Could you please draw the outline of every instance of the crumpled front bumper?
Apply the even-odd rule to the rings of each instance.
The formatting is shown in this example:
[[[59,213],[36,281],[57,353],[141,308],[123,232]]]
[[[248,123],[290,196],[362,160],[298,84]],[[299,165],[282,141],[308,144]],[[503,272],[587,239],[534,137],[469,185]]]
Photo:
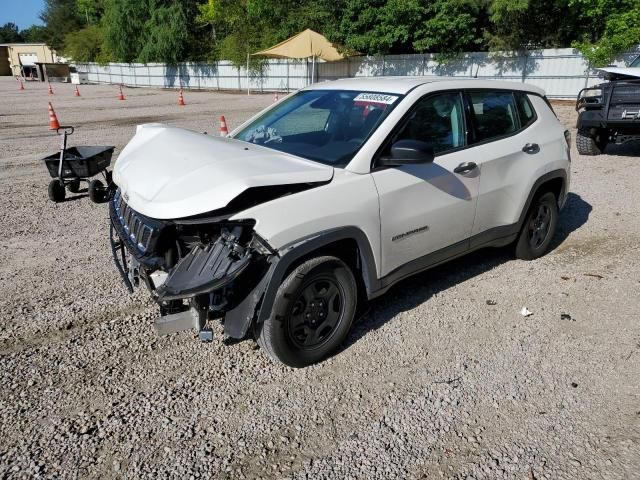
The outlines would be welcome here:
[[[272,263],[278,257],[263,240],[259,248],[255,241],[250,245],[240,246],[238,230],[228,232],[209,244],[195,246],[170,269],[160,269],[152,249],[153,239],[148,250],[142,250],[138,244],[136,223],[131,223],[131,227],[125,228],[127,220],[122,218],[122,208],[117,209],[113,201],[109,204],[110,220],[110,240],[113,258],[117,269],[127,289],[132,293],[141,279],[146,284],[163,313],[154,323],[158,333],[162,335],[192,328],[200,330],[204,327],[208,310],[215,308],[209,303],[214,296],[226,295],[229,288],[234,291],[235,303],[225,313],[225,336],[238,339],[245,336],[252,322],[272,271]],[[168,310],[162,306],[175,304],[175,300],[182,308]],[[242,276],[242,288],[238,291],[236,280]],[[128,218],[136,217],[134,211]],[[143,220],[153,220],[137,215]],[[262,265],[260,270],[254,269],[258,265]],[[187,300],[185,306],[180,300]],[[254,272],[243,275],[248,270]]]
[[[132,294],[134,290],[134,283],[130,277],[129,263],[127,260],[127,251],[125,246],[125,242],[118,230],[119,223],[114,221],[113,216],[110,214],[110,234],[109,236],[113,259],[117,269],[127,289]]]
[[[136,234],[141,231],[138,218],[131,222],[134,226],[127,228],[127,220],[124,220],[114,200],[110,204],[110,241],[115,264],[128,290],[132,292],[142,274],[158,302],[190,298],[221,289],[232,282],[245,271],[252,259],[252,252],[238,244],[233,234],[220,236],[216,241],[209,244],[196,246],[182,258],[165,274],[161,285],[150,282],[140,265],[142,262],[147,266],[148,252],[141,249]],[[129,217],[141,217],[134,212]]]

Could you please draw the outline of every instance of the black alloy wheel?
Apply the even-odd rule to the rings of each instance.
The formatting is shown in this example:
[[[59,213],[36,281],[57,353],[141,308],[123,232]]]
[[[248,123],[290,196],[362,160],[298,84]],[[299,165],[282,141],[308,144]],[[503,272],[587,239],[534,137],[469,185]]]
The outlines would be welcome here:
[[[305,286],[293,303],[289,313],[288,326],[288,331],[291,341],[299,348],[305,350],[311,350],[318,347],[327,342],[334,332],[336,326],[344,314],[344,291],[331,277],[321,278],[314,278]]]
[[[551,208],[545,204],[539,204],[537,210],[530,220],[528,234],[530,246],[534,249],[538,249],[545,241],[549,232],[552,217]]]
[[[256,325],[256,335],[258,343],[275,362],[296,368],[304,367],[321,361],[334,352],[344,340],[350,330],[355,314],[357,299],[357,286],[353,272],[341,259],[330,256],[319,256],[305,261],[288,274],[277,291],[270,317],[261,324]]]
[[[515,254],[518,259],[530,260],[538,258],[545,254],[549,249],[554,236],[558,220],[558,202],[555,195],[551,192],[545,192],[535,197],[529,209],[523,225],[516,243]]]

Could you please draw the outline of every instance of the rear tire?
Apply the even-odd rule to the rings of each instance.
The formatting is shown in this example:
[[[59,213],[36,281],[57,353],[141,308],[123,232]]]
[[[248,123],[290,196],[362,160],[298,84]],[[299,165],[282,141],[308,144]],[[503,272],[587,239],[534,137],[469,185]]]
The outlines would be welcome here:
[[[64,185],[62,181],[57,179],[53,179],[49,184],[48,189],[48,196],[51,201],[58,203],[64,201],[66,194]]]
[[[103,203],[105,199],[105,189],[103,183],[99,180],[92,180],[89,184],[88,190],[88,194],[91,201],[95,203]]]
[[[341,260],[335,257],[324,256],[311,259],[300,265],[289,274],[278,289],[270,318],[258,326],[257,342],[275,362],[296,368],[304,367],[318,362],[326,358],[340,346],[349,332],[356,311],[357,289],[355,278],[350,268]]]
[[[602,133],[599,131],[595,137],[590,133],[590,129],[586,128],[582,128],[577,130],[576,141],[577,151],[582,155],[594,156],[601,154],[606,146],[607,142]]]
[[[80,180],[72,180],[71,182],[67,184],[67,189],[72,193],[78,193],[80,189]]]
[[[541,195],[534,198],[521,229],[516,245],[515,256],[520,259],[527,260],[532,260],[540,257],[545,254],[548,250],[556,230],[558,219],[558,211],[557,200],[554,194],[550,192],[546,192]]]

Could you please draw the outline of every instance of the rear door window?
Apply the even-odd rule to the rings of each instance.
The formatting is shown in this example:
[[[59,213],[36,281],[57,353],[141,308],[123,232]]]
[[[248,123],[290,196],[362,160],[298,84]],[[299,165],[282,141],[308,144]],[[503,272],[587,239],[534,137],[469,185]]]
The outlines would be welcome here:
[[[403,127],[396,136],[394,140],[405,139],[418,140],[428,144],[436,154],[444,153],[465,146],[465,130],[462,98],[460,92],[447,92],[442,94],[431,95],[418,100]]]
[[[508,91],[469,91],[468,98],[471,108],[472,123],[474,127],[474,137],[476,143],[488,141],[509,135],[518,131],[518,120],[514,98],[513,94]]]

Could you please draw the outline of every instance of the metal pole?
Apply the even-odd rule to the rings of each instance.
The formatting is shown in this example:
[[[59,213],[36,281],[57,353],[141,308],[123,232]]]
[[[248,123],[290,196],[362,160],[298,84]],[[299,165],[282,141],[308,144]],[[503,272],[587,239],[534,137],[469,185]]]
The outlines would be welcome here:
[[[313,55],[312,60],[312,67],[311,78],[311,82],[312,84],[315,83],[315,55]]]
[[[587,88],[589,83],[591,66],[591,62],[589,59],[587,66],[587,71],[585,81],[585,88]]]
[[[247,56],[247,67],[246,65],[247,71],[246,75],[247,79],[247,94],[249,97],[250,93],[250,86],[249,69],[250,55],[248,51]]]

